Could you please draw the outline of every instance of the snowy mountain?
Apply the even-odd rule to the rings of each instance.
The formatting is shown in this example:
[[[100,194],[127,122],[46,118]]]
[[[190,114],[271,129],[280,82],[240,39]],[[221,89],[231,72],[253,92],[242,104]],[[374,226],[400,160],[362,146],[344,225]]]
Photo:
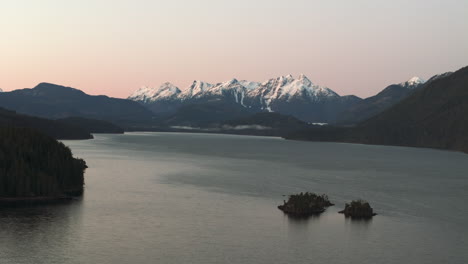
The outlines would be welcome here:
[[[235,103],[242,107],[259,112],[265,111],[289,114],[308,122],[328,122],[333,121],[337,113],[362,99],[355,97],[342,97],[330,89],[315,84],[303,74],[296,79],[291,74],[267,80],[262,83],[233,79],[222,83],[212,84],[200,81],[194,81],[191,86],[182,91],[170,83],[166,83],[156,88],[143,87],[132,94],[128,99],[140,102],[156,113],[172,113],[183,105],[197,103],[201,103],[216,100],[224,100],[230,103]]]
[[[413,77],[407,81],[399,84],[401,86],[405,88],[412,89],[413,89],[425,83],[426,81],[418,77]]]
[[[168,82],[166,82],[159,87],[155,89],[144,86],[133,93],[128,99],[141,102],[147,103],[154,102],[160,100],[166,100],[175,99],[181,92],[181,90],[172,84]]]
[[[181,101],[197,98],[203,97],[208,90],[214,86],[212,84],[201,81],[195,80],[192,84],[192,85],[182,92],[178,99],[183,100]]]

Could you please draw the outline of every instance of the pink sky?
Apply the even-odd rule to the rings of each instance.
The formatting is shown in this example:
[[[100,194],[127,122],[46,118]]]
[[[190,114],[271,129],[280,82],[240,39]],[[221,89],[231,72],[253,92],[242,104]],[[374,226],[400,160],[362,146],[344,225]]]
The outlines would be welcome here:
[[[98,0],[71,1],[39,0],[3,2],[0,12],[0,88],[7,90],[33,87],[40,82],[50,82],[77,88],[91,94],[104,94],[116,97],[126,97],[142,85],[158,86],[167,80],[184,89],[196,79],[216,83],[234,78],[261,81],[282,75],[304,73],[315,83],[328,87],[343,95],[354,94],[364,97],[375,94],[389,84],[402,82],[416,75],[426,79],[435,74],[455,70],[468,65],[468,1],[404,0],[388,1],[365,0],[349,1],[327,1],[297,0],[285,1],[259,0],[217,1],[211,0],[189,1],[118,1]]]

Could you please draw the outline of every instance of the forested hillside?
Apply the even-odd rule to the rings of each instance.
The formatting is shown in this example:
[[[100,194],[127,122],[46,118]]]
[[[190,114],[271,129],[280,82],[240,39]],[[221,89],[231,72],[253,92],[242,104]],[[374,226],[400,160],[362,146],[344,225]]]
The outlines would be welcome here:
[[[69,148],[52,138],[30,129],[11,127],[0,127],[0,198],[14,198],[57,197],[81,195],[83,191],[84,177],[84,171],[87,167],[84,160],[74,158]]]
[[[286,138],[303,140],[347,142],[371,144],[406,146],[435,148],[456,150],[468,152],[468,66],[451,74],[442,76],[433,80],[404,100],[380,114],[367,120],[352,128],[329,127],[298,131],[287,136]]]
[[[40,132],[48,135],[56,139],[89,139],[93,138],[89,131],[78,126],[59,121],[36,117],[19,114],[14,111],[7,110],[0,107],[0,127],[11,126],[27,128],[30,128]]]

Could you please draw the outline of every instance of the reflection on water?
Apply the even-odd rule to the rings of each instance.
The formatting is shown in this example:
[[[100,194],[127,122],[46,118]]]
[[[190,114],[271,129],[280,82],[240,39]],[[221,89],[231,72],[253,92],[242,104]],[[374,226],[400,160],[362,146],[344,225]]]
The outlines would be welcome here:
[[[295,223],[299,223],[312,221],[316,221],[320,218],[320,214],[304,215],[305,216],[290,215],[283,213],[288,219],[290,222]]]
[[[55,256],[52,260],[59,261],[66,261],[71,241],[78,238],[81,215],[82,201],[79,199],[58,204],[41,206],[26,206],[13,209],[11,208],[0,210],[0,247],[0,259],[11,259],[12,263],[28,263],[32,260],[36,259],[46,248],[48,252],[53,252]],[[47,263],[48,258],[46,257],[35,263]]]
[[[358,230],[360,231],[365,230],[363,231],[371,229],[373,220],[372,218],[358,218],[344,217],[343,216],[346,228],[346,229],[353,230]],[[379,216],[374,216],[377,217]]]
[[[386,263],[468,263],[468,214],[466,210],[468,178],[468,155],[424,149],[288,141],[270,138],[219,135],[155,133],[132,133],[124,135],[97,135],[94,141],[66,141],[75,155],[86,160],[89,168],[86,172],[86,192],[83,199],[66,204],[0,210],[0,263],[63,264],[98,263],[102,264],[151,263],[345,263],[349,264]],[[305,192],[327,193],[334,205],[323,213],[306,219],[290,217],[277,208],[286,194]],[[370,220],[353,220],[338,213],[347,201],[364,197],[379,214]]]

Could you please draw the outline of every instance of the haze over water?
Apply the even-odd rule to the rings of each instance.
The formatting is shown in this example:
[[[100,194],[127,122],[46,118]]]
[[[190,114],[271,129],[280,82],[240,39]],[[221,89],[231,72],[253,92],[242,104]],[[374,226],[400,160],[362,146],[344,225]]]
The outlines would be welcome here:
[[[0,214],[0,259],[2,263],[468,263],[468,213],[466,206],[468,199],[468,155],[460,153],[427,149],[288,141],[276,138],[217,135],[165,133],[129,133],[124,135],[96,135],[96,140],[82,141],[65,141],[76,156],[85,159],[89,168],[86,172],[86,191],[83,198],[65,205],[11,209],[1,209]],[[285,199],[282,195],[303,191],[326,193],[335,204],[322,215],[305,220],[290,219],[275,207]],[[337,213],[347,200],[366,198],[379,214],[370,221],[352,221]]]

